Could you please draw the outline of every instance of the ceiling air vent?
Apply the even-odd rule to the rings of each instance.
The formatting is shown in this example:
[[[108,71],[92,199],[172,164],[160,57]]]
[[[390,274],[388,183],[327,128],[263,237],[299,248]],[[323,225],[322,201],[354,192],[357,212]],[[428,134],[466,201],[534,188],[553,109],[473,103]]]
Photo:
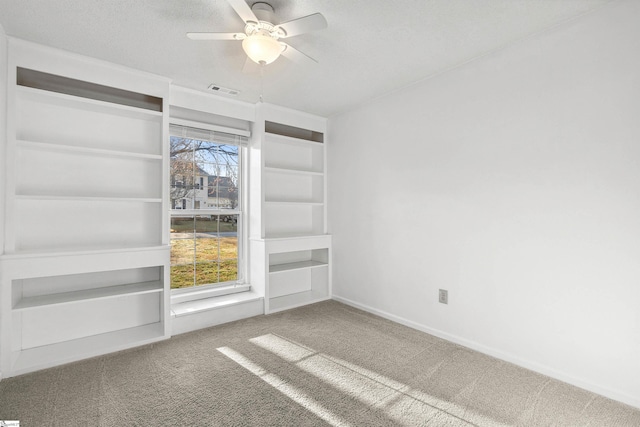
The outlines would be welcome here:
[[[234,96],[236,96],[241,92],[239,91],[234,89],[226,88],[216,84],[212,84],[208,86],[208,89],[216,93]]]

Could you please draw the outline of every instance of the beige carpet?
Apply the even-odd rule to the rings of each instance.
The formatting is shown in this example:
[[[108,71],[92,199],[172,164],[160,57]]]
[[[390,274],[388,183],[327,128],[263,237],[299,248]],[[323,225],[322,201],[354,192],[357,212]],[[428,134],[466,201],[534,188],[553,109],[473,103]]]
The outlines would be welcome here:
[[[175,337],[165,342],[1,381],[0,386],[0,419],[21,420],[21,427],[65,426],[373,426],[640,426],[640,410],[621,404],[335,302],[331,301],[272,315],[248,319]]]

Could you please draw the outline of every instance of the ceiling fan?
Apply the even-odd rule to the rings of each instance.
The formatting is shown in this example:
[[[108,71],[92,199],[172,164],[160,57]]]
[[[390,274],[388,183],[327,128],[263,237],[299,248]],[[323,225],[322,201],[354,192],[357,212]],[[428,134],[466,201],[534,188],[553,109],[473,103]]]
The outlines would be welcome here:
[[[245,23],[244,32],[232,33],[189,32],[186,36],[193,40],[233,40],[242,41],[242,46],[248,57],[254,62],[263,66],[274,61],[281,55],[297,63],[317,63],[317,61],[280,40],[312,31],[327,28],[327,22],[321,13],[316,13],[275,25],[276,19],[273,6],[265,2],[256,2],[251,7],[243,0],[227,0],[232,7]]]

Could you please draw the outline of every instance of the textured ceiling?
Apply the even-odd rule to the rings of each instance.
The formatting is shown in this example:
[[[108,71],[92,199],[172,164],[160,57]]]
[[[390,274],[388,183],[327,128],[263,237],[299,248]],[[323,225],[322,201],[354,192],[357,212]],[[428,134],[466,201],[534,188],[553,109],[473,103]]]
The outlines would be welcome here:
[[[329,24],[327,29],[287,39],[290,44],[320,62],[306,68],[281,58],[266,68],[262,82],[259,74],[242,73],[245,57],[239,41],[193,41],[184,36],[186,32],[225,31],[242,31],[244,24],[225,0],[0,0],[0,23],[8,35],[75,52],[168,77],[179,85],[205,91],[209,84],[214,83],[241,91],[238,100],[257,102],[262,88],[264,101],[328,117],[385,94],[588,12],[612,0],[270,0],[281,22],[318,12],[325,16]]]

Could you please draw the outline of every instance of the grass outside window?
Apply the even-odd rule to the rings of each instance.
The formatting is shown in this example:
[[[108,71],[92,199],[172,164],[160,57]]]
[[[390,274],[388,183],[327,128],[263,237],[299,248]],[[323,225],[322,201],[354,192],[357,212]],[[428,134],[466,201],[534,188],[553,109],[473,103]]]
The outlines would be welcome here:
[[[238,218],[222,218],[222,216],[211,216],[211,218],[177,217],[172,218],[171,237],[171,288],[175,289],[234,281],[238,280],[238,244],[237,227],[234,222]]]

